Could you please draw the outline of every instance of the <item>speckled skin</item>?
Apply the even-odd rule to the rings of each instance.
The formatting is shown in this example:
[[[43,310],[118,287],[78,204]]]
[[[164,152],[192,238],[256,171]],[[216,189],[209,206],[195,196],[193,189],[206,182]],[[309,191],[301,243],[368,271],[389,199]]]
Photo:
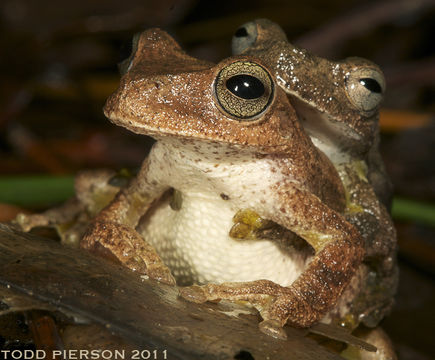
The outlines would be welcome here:
[[[396,235],[391,218],[387,210],[391,197],[391,185],[385,172],[378,148],[379,137],[378,122],[378,106],[370,111],[364,111],[354,105],[350,99],[346,89],[346,80],[350,72],[357,70],[382,75],[378,67],[369,61],[358,58],[351,58],[338,62],[330,61],[313,55],[303,49],[298,48],[288,42],[285,34],[277,24],[265,19],[260,19],[243,25],[233,38],[233,52],[257,57],[272,68],[278,84],[286,91],[315,145],[329,157],[337,168],[346,190],[347,207],[344,213],[346,219],[356,226],[365,240],[366,258],[337,305],[328,315],[329,320],[336,318],[345,320],[348,326],[355,327],[360,321],[369,326],[375,326],[390,309],[397,286],[398,274],[396,259]]]
[[[216,274],[222,271],[223,284],[210,284],[183,288],[182,295],[194,301],[223,299],[248,301],[258,308],[264,320],[262,327],[264,331],[280,336],[279,327],[288,322],[298,326],[308,326],[319,320],[335,305],[362,259],[364,252],[360,234],[340,213],[345,208],[342,184],[333,165],[313,144],[302,128],[294,110],[283,91],[276,87],[269,107],[253,121],[242,121],[230,116],[217,104],[213,86],[216,76],[223,67],[235,61],[248,60],[267,67],[255,58],[244,56],[232,57],[216,65],[191,58],[164,31],[153,29],[144,32],[137,40],[136,48],[118,89],[108,100],[104,109],[106,116],[114,123],[135,132],[152,136],[158,141],[143,164],[139,174],[93,221],[81,243],[82,247],[116,259],[132,269],[168,283],[176,282],[164,261],[174,266],[174,273],[183,281],[190,277],[200,282],[219,281]],[[261,264],[270,262],[265,249],[284,259],[287,255],[271,241],[258,241],[260,253],[255,253],[251,278],[246,271],[241,279],[234,277],[247,249],[238,246],[235,253],[226,252],[227,259],[217,256],[222,247],[234,240],[229,237],[233,215],[243,208],[250,208],[264,218],[269,219],[305,239],[316,251],[310,262],[298,257],[304,266],[300,274],[286,276],[285,271],[293,271],[291,267],[274,270],[272,274]],[[172,188],[181,194],[181,208],[171,209],[165,194]],[[204,210],[197,221],[193,217],[201,203]],[[180,259],[170,258],[174,251],[185,256]],[[215,220],[219,226],[208,232]],[[186,255],[184,245],[192,246]],[[208,245],[204,248],[200,247],[202,241]]]
[[[358,69],[365,69],[372,70],[379,74],[380,81],[384,82],[382,72],[377,65],[366,59],[354,57],[337,62],[318,57],[288,42],[286,35],[278,25],[266,19],[259,19],[241,26],[247,29],[247,36],[233,37],[232,47],[235,54],[241,53],[257,57],[274,70],[274,75],[279,86],[284,89],[289,96],[289,100],[297,110],[305,128],[308,132],[317,146],[322,149],[334,163],[339,163],[359,159],[366,161],[368,166],[368,178],[378,197],[386,206],[390,206],[392,191],[391,183],[385,171],[383,163],[378,150],[379,142],[379,106],[370,111],[361,111],[350,101],[349,94],[346,90],[346,79],[350,73]]]

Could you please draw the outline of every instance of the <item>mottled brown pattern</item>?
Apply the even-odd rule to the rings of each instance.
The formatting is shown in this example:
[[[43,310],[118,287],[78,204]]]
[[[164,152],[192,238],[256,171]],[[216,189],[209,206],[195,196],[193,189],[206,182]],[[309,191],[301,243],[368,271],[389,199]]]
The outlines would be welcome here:
[[[306,326],[317,320],[333,307],[360,263],[364,253],[362,246],[362,240],[355,228],[345,221],[343,217],[331,209],[322,204],[319,199],[311,194],[288,186],[285,193],[281,188],[281,196],[283,203],[290,203],[289,197],[301,199],[293,203],[298,205],[290,209],[291,213],[288,219],[275,218],[274,221],[288,228],[295,227],[283,221],[291,221],[296,225],[295,232],[302,234],[306,231],[314,231],[320,234],[330,234],[333,240],[322,249],[313,259],[302,275],[293,283],[292,287],[301,297],[307,312],[302,326]],[[283,318],[290,316],[289,321],[295,323],[300,320],[291,317],[294,312],[286,311],[279,316]],[[276,305],[276,309],[282,309],[282,300]]]
[[[149,216],[149,209],[157,211],[160,205],[159,199],[170,188],[186,193],[198,193],[213,204],[222,201],[221,193],[229,198],[218,206],[233,206],[228,213],[247,204],[251,205],[253,211],[301,237],[317,251],[301,276],[287,288],[266,280],[196,286],[182,290],[185,296],[194,301],[223,299],[248,301],[258,308],[265,322],[284,324],[288,321],[298,326],[307,326],[318,320],[335,305],[362,258],[363,248],[360,233],[337,212],[344,210],[344,190],[337,172],[329,160],[317,150],[303,129],[295,111],[283,90],[276,86],[271,103],[258,118],[243,121],[225,112],[216,101],[213,83],[221,69],[237,61],[245,61],[258,64],[268,71],[268,67],[261,60],[251,56],[238,56],[225,59],[216,65],[188,57],[166,33],[158,29],[152,29],[142,33],[138,40],[136,51],[117,91],[108,99],[104,111],[111,121],[132,131],[153,136],[157,141],[138,174],[92,222],[81,243],[82,247],[112,255],[133,270],[169,283],[175,283],[172,275],[157,253],[136,230],[141,219]],[[205,229],[188,229],[176,241],[200,233]],[[223,232],[224,237],[213,240],[208,246],[220,246],[219,242],[228,240],[229,227]],[[288,261],[288,253],[283,253],[272,244],[273,249]],[[162,243],[170,232],[167,228],[156,231],[164,234]],[[183,200],[182,210],[188,207]],[[219,259],[218,267],[225,259]],[[219,213],[212,208],[211,214]]]
[[[364,235],[364,243],[366,254],[363,263],[352,281],[352,286],[345,292],[340,301],[348,309],[350,314],[363,314],[362,321],[365,325],[372,327],[378,324],[383,317],[391,311],[398,283],[398,271],[396,255],[397,247],[396,232],[390,216],[384,205],[378,200],[370,183],[366,181],[362,181],[354,165],[348,164],[339,167],[339,171],[348,190],[350,202],[362,207],[366,211],[346,211],[345,216],[348,221],[356,226],[359,231]]]
[[[120,224],[107,222],[95,221],[88,227],[80,246],[86,249],[112,261],[116,261],[121,263],[132,270],[141,274],[145,274],[164,283],[175,285],[175,280],[156,252],[149,245],[144,242],[142,237],[130,227]]]
[[[263,45],[253,50],[258,52],[231,57],[216,65],[187,56],[169,35],[158,29],[146,30],[138,39],[136,51],[126,64],[119,88],[107,101],[104,112],[113,122],[135,132],[152,136],[167,148],[163,155],[151,151],[140,172],[92,222],[81,243],[82,247],[115,261],[120,261],[135,272],[175,285],[173,276],[153,247],[138,233],[140,221],[146,221],[161,205],[162,197],[168,196],[175,178],[181,178],[196,191],[213,188],[211,193],[227,204],[254,204],[253,210],[276,225],[266,229],[286,255],[297,252],[312,258],[305,270],[290,287],[284,287],[268,280],[195,286],[182,289],[183,296],[197,302],[222,299],[247,301],[257,307],[266,323],[283,325],[287,322],[300,327],[309,326],[328,314],[340,317],[342,307],[354,314],[367,312],[367,304],[373,305],[378,313],[365,317],[375,324],[389,308],[396,281],[395,236],[388,213],[375,197],[373,187],[380,193],[386,189],[377,146],[377,114],[360,113],[347,105],[343,92],[347,71],[355,66],[378,68],[369,62],[357,59],[336,63],[314,57],[305,51],[289,45],[280,29],[274,28],[258,34],[260,42],[267,41],[272,50]],[[216,76],[224,67],[239,61],[258,64],[275,78],[273,98],[263,113],[247,122],[227,113],[217,101],[214,86]],[[340,170],[341,181],[335,168],[323,153],[317,150],[304,130],[312,125],[312,119],[319,120],[317,113],[326,114],[332,122],[348,126],[351,131],[338,134],[344,151],[369,162],[369,185],[354,168]],[[236,170],[261,160],[267,169],[252,182],[235,188],[219,178],[235,176]],[[291,51],[296,73],[285,74],[286,67],[278,47]],[[378,275],[375,286],[388,291],[374,291],[369,287],[367,274],[374,272]],[[365,209],[365,213],[352,212],[345,200]],[[93,201],[78,186],[79,198],[84,203]],[[313,67],[321,77],[319,81],[312,81]],[[331,131],[320,127],[319,132],[327,137]],[[305,108],[301,103],[318,106],[313,110]],[[91,178],[89,183],[78,182],[86,188],[94,184]],[[288,97],[277,84],[293,93]],[[297,84],[291,89],[285,87],[295,79]],[[180,212],[178,204],[172,210]]]
[[[300,326],[306,326],[318,320],[333,306],[348,282],[357,262],[361,260],[361,240],[358,233],[336,211],[344,210],[344,191],[335,169],[328,159],[316,149],[302,128],[293,109],[282,90],[277,89],[270,107],[255,121],[243,122],[224,112],[214,100],[212,83],[223,67],[236,61],[256,62],[261,65],[261,61],[244,56],[227,59],[215,66],[189,57],[181,51],[165,33],[156,29],[143,32],[129,70],[123,77],[119,89],[108,99],[104,113],[115,123],[136,132],[155,136],[159,141],[166,137],[178,137],[181,141],[172,143],[176,150],[180,144],[199,155],[193,162],[199,164],[205,159],[217,158],[224,148],[229,157],[239,158],[238,152],[259,157],[263,154],[275,164],[272,171],[280,179],[271,191],[277,195],[279,213],[274,209],[261,210],[266,217],[301,236],[315,247],[322,248],[303,275],[288,290],[269,282],[259,282],[216,286],[211,284],[193,291],[201,300],[217,298],[243,298],[260,306],[262,315],[265,320],[273,319],[284,325],[287,319]],[[203,147],[197,145],[198,140],[207,142],[218,150],[203,153]],[[327,246],[319,245],[315,239],[322,234],[331,237]],[[334,266],[333,255],[344,261],[339,272]],[[272,295],[278,300],[265,304],[264,294]],[[122,218],[120,210],[112,206],[112,211]],[[235,166],[234,161],[229,161],[228,166]],[[255,191],[251,191],[252,196],[259,196]],[[219,146],[218,142],[231,145]],[[211,167],[220,167],[218,163]],[[201,291],[206,291],[201,298]]]
[[[367,326],[375,326],[389,310],[397,287],[396,234],[389,214],[387,210],[391,203],[391,184],[385,171],[379,151],[379,138],[378,109],[382,94],[374,95],[375,106],[372,110],[367,111],[354,101],[360,93],[350,93],[347,85],[352,79],[353,74],[361,74],[357,79],[365,76],[374,78],[378,81],[383,92],[385,88],[382,72],[376,65],[367,60],[359,58],[350,58],[336,62],[318,57],[289,43],[285,34],[277,24],[265,19],[259,19],[241,26],[245,29],[246,37],[234,36],[232,45],[234,53],[259,57],[265,63],[274,68],[278,84],[285,90],[291,103],[295,108],[304,127],[333,161],[345,185],[347,204],[344,214],[347,220],[356,226],[363,236],[366,255],[362,264],[335,308],[329,313],[330,318],[338,318],[351,315],[355,318],[347,326],[354,327],[361,319]],[[327,192],[321,197],[328,205],[332,202],[324,197],[331,192]],[[366,101],[371,100],[362,96],[361,100]]]
[[[115,123],[138,133],[145,133],[151,135],[173,135],[182,134],[187,138],[199,138],[256,147],[261,153],[285,152],[293,136],[292,131],[293,126],[283,125],[290,119],[295,119],[294,110],[288,106],[279,106],[282,102],[287,103],[284,92],[278,93],[274,102],[270,108],[258,121],[244,122],[228,118],[216,104],[214,100],[213,89],[211,85],[220,69],[230,63],[249,58],[245,57],[236,57],[223,61],[217,66],[188,57],[178,47],[169,52],[169,48],[174,40],[169,40],[167,34],[156,30],[151,30],[144,34],[129,71],[122,79],[118,90],[108,100],[103,111]],[[164,48],[167,52],[155,51],[157,43]],[[162,85],[158,89],[154,85],[155,81]]]
[[[275,70],[275,76],[279,85],[286,91],[292,104],[303,121],[304,127],[316,137],[337,145],[354,156],[366,158],[369,166],[369,178],[375,190],[376,194],[387,207],[391,204],[392,188],[379,153],[378,106],[368,112],[356,107],[352,102],[346,90],[346,83],[351,73],[360,70],[373,73],[381,84],[382,91],[385,91],[385,82],[381,71],[377,65],[366,59],[354,57],[335,62],[317,56],[288,42],[286,35],[278,25],[266,19],[259,19],[249,23],[250,31],[255,31],[256,35],[249,44],[233,37],[233,48],[235,53],[255,56]]]

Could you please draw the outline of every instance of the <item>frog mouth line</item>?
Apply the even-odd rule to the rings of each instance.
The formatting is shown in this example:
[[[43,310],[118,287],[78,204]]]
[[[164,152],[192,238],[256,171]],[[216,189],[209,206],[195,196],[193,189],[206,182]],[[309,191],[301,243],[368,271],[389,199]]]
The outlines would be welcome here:
[[[135,125],[131,122],[125,122],[121,117],[117,116],[116,111],[104,112],[104,114],[114,125],[121,126],[135,133],[140,135],[144,135],[152,137],[161,139],[166,136],[180,136],[180,132],[176,130],[162,129],[160,128],[150,127],[143,123],[138,124],[137,121]],[[188,139],[200,139],[207,141],[231,145],[239,147],[250,147],[260,149],[277,149],[274,153],[279,151],[280,148],[284,149],[288,147],[290,143],[286,142],[272,145],[263,144],[259,145],[251,144],[245,144],[234,142],[227,141],[222,139],[211,139],[204,135],[199,133],[195,134],[186,134],[182,134],[183,138]]]

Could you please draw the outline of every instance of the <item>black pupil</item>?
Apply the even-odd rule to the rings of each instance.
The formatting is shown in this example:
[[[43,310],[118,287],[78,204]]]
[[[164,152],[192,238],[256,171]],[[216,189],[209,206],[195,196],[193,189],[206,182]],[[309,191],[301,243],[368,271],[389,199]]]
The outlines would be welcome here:
[[[242,28],[237,29],[235,33],[235,37],[244,37],[248,36],[248,35],[247,31],[245,27],[240,27]]]
[[[263,84],[260,80],[255,77],[245,74],[237,75],[230,78],[226,81],[226,87],[235,95],[241,98],[246,99],[255,99],[260,97],[265,94],[265,89]]]
[[[379,83],[375,80],[371,78],[363,78],[359,79],[360,84],[362,85],[372,92],[379,93],[383,92],[382,91],[382,89]]]

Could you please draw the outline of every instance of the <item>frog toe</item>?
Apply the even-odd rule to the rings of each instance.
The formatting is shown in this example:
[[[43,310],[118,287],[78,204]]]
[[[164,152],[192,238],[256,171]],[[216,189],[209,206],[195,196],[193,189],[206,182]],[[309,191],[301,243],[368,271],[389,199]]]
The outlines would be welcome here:
[[[263,320],[259,325],[259,330],[265,334],[281,340],[285,340],[287,339],[287,335],[283,327],[279,321],[275,320]]]
[[[179,295],[185,299],[191,302],[198,303],[203,303],[207,301],[208,301],[208,297],[203,287],[196,285],[191,285],[193,286],[184,287],[179,289]]]
[[[23,213],[19,213],[15,219],[15,223],[20,227],[22,231],[27,232],[36,227],[41,226],[46,226],[49,224],[49,220],[45,216],[40,214],[28,215]]]
[[[167,268],[165,265],[154,267],[147,269],[147,275],[151,278],[163,283],[170,285],[176,285],[176,281],[168,267]]]

